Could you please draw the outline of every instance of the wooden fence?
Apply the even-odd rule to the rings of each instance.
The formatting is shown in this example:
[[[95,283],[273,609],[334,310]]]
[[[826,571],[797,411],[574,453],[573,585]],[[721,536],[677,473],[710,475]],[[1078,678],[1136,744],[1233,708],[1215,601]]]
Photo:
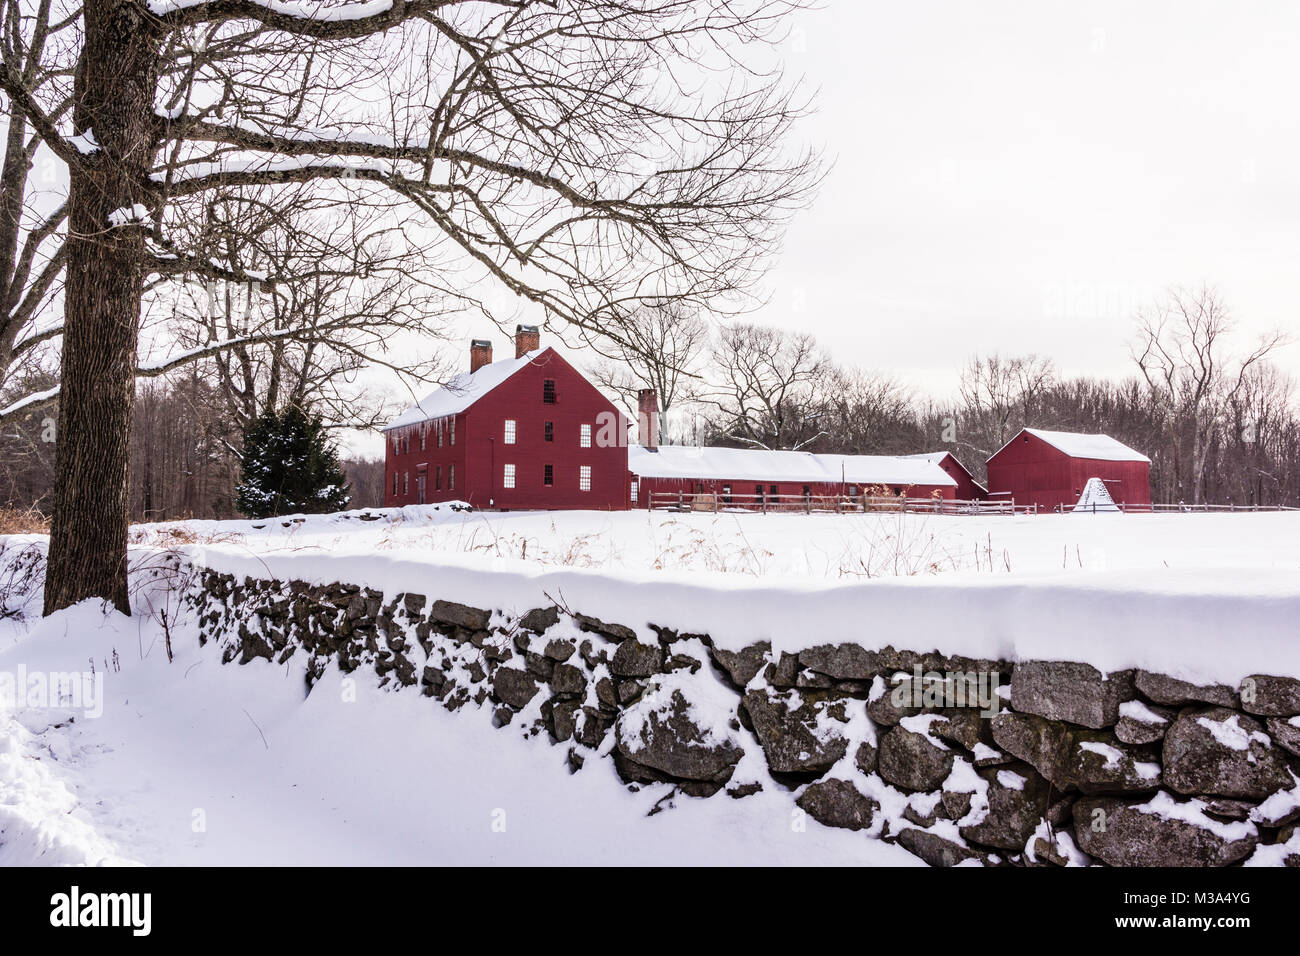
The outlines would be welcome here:
[[[1036,505],[1017,504],[1014,500],[960,500],[925,498],[859,496],[726,494],[721,492],[653,492],[648,494],[648,507],[652,510],[679,512],[724,513],[763,513],[843,514],[888,512],[946,515],[1003,515],[1061,513],[1070,509],[1041,509]],[[1120,512],[1133,514],[1172,513],[1215,513],[1300,511],[1298,507],[1279,505],[1191,504],[1183,503],[1117,504],[1113,507]],[[1111,508],[1094,508],[1095,513],[1103,513]]]

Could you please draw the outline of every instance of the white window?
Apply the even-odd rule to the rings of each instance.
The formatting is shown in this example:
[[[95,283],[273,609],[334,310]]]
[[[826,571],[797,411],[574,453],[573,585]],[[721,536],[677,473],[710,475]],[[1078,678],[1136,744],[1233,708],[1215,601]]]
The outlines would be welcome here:
[[[398,493],[399,474],[395,471],[392,476],[392,492],[395,497]]]
[[[409,490],[409,472],[403,472],[402,493],[404,495],[408,494]]]
[[[449,420],[449,444],[454,445],[455,443],[455,420],[454,417]]]
[[[454,490],[455,486],[455,467],[453,463],[448,466],[448,486],[449,490]]]
[[[591,491],[591,466],[584,465],[579,467],[579,486],[581,491]]]
[[[504,443],[512,445],[516,443],[516,420],[505,420],[504,425]]]
[[[503,484],[506,489],[515,489],[516,468],[515,464],[504,464],[504,473]]]
[[[580,424],[580,447],[586,448],[590,448],[592,443],[592,426],[589,424]]]
[[[630,496],[631,502],[635,504],[638,501],[639,481],[633,480],[630,485]]]

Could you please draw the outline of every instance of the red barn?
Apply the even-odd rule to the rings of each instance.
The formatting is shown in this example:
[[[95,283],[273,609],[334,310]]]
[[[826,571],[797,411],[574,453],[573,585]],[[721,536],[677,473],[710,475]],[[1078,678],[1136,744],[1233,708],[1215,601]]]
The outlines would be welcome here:
[[[958,500],[966,501],[983,500],[989,496],[986,488],[974,480],[973,476],[950,451],[940,451],[903,456],[908,458],[924,460],[936,465],[956,481],[957,485],[955,496]]]
[[[460,500],[479,508],[514,509],[624,509],[627,501],[627,418],[559,354],[550,348],[540,349],[537,327],[519,325],[515,338],[515,358],[493,362],[491,342],[476,340],[471,344],[469,369],[406,410],[384,429],[386,444],[385,505],[396,506]]]
[[[1090,477],[1101,479],[1114,502],[1122,506],[1149,505],[1151,501],[1149,472],[1150,459],[1107,435],[1080,434],[1025,428],[988,459],[988,494],[995,500],[1013,499],[1018,504],[1037,505],[1040,509],[1069,510],[1075,505]]]

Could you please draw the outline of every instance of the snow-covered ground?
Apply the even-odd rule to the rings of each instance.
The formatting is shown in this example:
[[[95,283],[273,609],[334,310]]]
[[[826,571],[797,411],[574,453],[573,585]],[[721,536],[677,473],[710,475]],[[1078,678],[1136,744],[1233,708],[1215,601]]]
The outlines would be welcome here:
[[[606,759],[569,775],[563,748],[492,728],[486,712],[469,707],[452,715],[415,692],[390,693],[359,672],[354,686],[329,673],[308,697],[300,671],[289,665],[221,666],[215,648],[199,648],[191,622],[172,629],[175,662],[168,663],[156,619],[106,614],[91,602],[39,620],[35,601],[22,617],[0,620],[0,672],[88,672],[102,679],[102,713],[0,700],[0,863],[740,863],[897,864],[916,862],[907,852],[848,831],[792,826],[790,795],[774,785],[745,800],[680,798],[672,811],[647,816],[663,790],[627,791]],[[580,610],[636,626],[646,618],[709,632],[719,643],[739,646],[768,636],[776,647],[832,641],[843,635],[951,653],[1089,660],[1104,668],[1138,664],[1193,679],[1234,681],[1253,671],[1300,674],[1300,514],[1000,517],[737,515],[615,513],[485,514],[412,507],[363,522],[360,515],[140,526],[132,531],[136,563],[172,546],[214,567],[256,575],[340,580],[490,603],[509,593],[522,611],[557,593]],[[1060,643],[1061,628],[1088,641]]]

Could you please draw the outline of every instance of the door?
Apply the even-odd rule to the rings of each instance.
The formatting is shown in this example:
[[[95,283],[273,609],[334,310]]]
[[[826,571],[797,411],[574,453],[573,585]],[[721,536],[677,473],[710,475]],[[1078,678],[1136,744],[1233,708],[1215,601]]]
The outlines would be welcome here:
[[[417,474],[417,504],[424,505],[426,502],[427,472],[422,471]]]

